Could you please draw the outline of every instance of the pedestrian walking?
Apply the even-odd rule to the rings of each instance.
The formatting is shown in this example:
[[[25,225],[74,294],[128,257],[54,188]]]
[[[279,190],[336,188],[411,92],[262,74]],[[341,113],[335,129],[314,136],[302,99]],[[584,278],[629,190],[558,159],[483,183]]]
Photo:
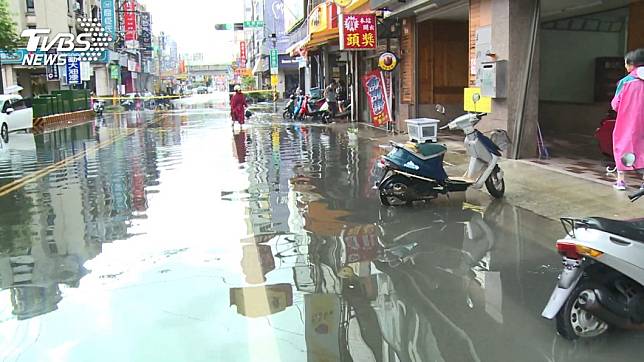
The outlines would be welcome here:
[[[235,122],[237,122],[241,125],[240,126],[244,124],[245,118],[245,110],[247,107],[246,96],[242,93],[241,86],[237,85],[233,88],[235,92],[230,101],[231,111],[231,115],[233,122],[232,124],[234,128]]]
[[[625,67],[629,74],[618,83],[616,94],[612,102],[612,108],[618,113],[613,134],[613,150],[618,173],[617,181],[614,185],[615,190],[626,190],[625,171],[644,171],[644,47],[630,52],[625,57]],[[627,154],[632,154],[636,157],[633,165],[625,165],[622,157]],[[640,187],[644,189],[644,181]]]
[[[332,80],[330,84],[326,88],[324,92],[324,96],[328,105],[330,114],[331,114],[331,118],[334,118],[336,114],[338,109],[337,102],[337,84],[336,80]]]

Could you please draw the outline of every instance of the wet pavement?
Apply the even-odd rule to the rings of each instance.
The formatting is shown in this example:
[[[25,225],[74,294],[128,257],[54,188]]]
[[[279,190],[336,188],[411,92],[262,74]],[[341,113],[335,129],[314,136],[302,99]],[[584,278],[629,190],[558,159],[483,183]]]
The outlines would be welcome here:
[[[643,333],[615,331],[599,339],[572,343],[557,336],[553,322],[539,318],[561,265],[551,245],[563,232],[557,223],[477,192],[407,209],[383,209],[372,189],[372,166],[383,150],[370,139],[351,137],[343,125],[290,124],[271,117],[261,106],[244,130],[232,129],[221,96],[208,104],[187,100],[181,110],[166,113],[134,112],[106,116],[104,120],[42,135],[13,134],[0,151],[0,357],[2,361],[617,361],[640,361]]]

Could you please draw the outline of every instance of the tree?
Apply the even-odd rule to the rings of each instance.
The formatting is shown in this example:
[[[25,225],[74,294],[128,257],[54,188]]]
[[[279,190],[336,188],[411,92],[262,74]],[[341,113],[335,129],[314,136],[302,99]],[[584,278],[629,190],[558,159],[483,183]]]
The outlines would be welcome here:
[[[9,6],[7,0],[0,0],[0,51],[14,50],[15,48],[19,47],[21,40],[16,30],[16,24],[13,19],[9,10]],[[4,93],[4,90],[2,77],[2,73],[0,70],[0,93]],[[2,58],[0,56],[0,67],[2,66],[1,62]]]

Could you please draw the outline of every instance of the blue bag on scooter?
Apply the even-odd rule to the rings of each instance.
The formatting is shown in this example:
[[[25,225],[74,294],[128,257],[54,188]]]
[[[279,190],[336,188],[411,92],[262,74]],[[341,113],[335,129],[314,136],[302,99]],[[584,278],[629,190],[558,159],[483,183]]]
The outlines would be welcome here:
[[[414,175],[435,180],[439,182],[444,182],[448,177],[443,167],[443,161],[447,148],[443,145],[432,143],[424,143],[422,144],[408,144],[403,147],[396,147],[384,158],[388,161],[396,165],[400,171],[407,172]]]

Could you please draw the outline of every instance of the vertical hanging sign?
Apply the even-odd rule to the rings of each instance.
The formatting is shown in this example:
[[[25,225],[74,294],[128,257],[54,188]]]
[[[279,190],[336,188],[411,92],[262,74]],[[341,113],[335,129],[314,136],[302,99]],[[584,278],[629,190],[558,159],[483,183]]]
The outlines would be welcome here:
[[[365,90],[370,107],[370,112],[373,124],[376,126],[388,125],[391,120],[390,108],[386,88],[386,84],[383,76],[383,72],[379,70],[373,70],[363,76],[362,82]]]
[[[70,85],[77,85],[82,84],[81,75],[80,69],[81,65],[80,57],[72,56],[68,56],[66,59],[66,67],[67,83]]]
[[[270,50],[270,71],[272,75],[274,75],[278,74],[279,65],[278,58],[279,60],[278,50],[274,48]]]
[[[137,48],[137,30],[136,11],[135,0],[125,0],[123,8],[124,8],[124,18],[125,38],[126,46],[129,48]]]
[[[106,32],[110,34],[112,38],[116,38],[116,28],[115,13],[114,0],[101,0],[101,22]]]
[[[246,52],[246,46],[245,41],[240,41],[240,63],[239,65],[241,69],[246,68],[247,57]]]
[[[140,45],[143,50],[143,55],[148,58],[152,58],[152,38],[151,21],[151,17],[149,12],[141,12],[140,16],[141,34]]]

